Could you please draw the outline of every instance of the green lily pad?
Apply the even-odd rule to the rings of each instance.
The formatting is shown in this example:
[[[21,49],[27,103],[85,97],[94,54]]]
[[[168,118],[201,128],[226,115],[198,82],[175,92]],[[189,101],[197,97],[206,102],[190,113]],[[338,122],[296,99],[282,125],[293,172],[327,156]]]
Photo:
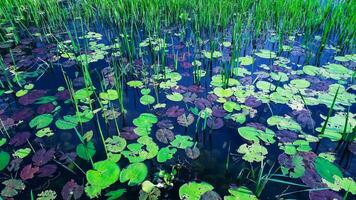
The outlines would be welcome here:
[[[8,153],[4,151],[0,151],[0,161],[1,159],[0,166],[0,171],[4,170],[6,168],[10,161],[10,157],[9,153]]]
[[[274,136],[274,132],[271,130],[267,128],[266,129],[265,131],[257,130],[256,128],[247,126],[246,127],[242,127],[238,128],[239,135],[246,139],[257,143],[261,140],[267,143],[274,143],[275,141]]]
[[[228,190],[231,195],[227,196],[224,196],[224,200],[258,200],[258,198],[254,195],[252,191],[247,188],[248,187],[240,186],[242,187],[232,188]]]
[[[95,155],[96,151],[94,144],[92,141],[87,142],[89,143],[84,144],[80,143],[82,144],[77,145],[76,150],[77,155],[81,158],[85,160],[89,160]]]
[[[53,120],[53,115],[49,114],[41,114],[43,115],[39,115],[34,118],[29,122],[29,126],[32,128],[37,127],[35,128],[40,129],[46,127],[51,124],[51,123]]]
[[[246,57],[239,57],[238,62],[239,60],[240,64],[245,66],[250,65],[254,63],[254,61],[253,57],[249,56],[244,56]]]
[[[317,157],[314,162],[315,169],[317,172],[321,177],[329,182],[334,183],[334,175],[338,176],[339,177],[343,177],[342,171],[335,165],[331,162],[324,158],[318,157]]]
[[[286,130],[284,129],[295,131],[301,131],[301,126],[291,118],[287,117],[278,116],[274,115],[276,116],[271,116],[267,121],[268,125],[272,126],[276,125],[279,130]]]
[[[143,95],[140,99],[140,103],[144,105],[149,105],[154,103],[155,102],[155,98],[153,96],[149,95]]]
[[[208,183],[204,182],[199,183],[195,182],[190,182],[182,185],[179,189],[179,195],[180,199],[193,200],[200,200],[200,197],[206,192],[211,191],[215,188],[213,186]]]
[[[244,155],[243,156],[242,159],[247,161],[248,162],[252,163],[253,162],[260,162],[264,159],[268,152],[266,148],[263,146],[257,143],[254,143],[250,145],[246,144],[241,145],[238,149],[237,152]]]
[[[26,157],[30,154],[31,150],[30,148],[23,148],[16,150],[13,155],[16,157],[17,157],[22,159]]]
[[[58,119],[55,123],[55,124],[58,129],[65,130],[69,130],[74,128],[78,125],[78,121],[77,117],[69,115],[65,115],[64,117],[63,115],[63,119]]]
[[[224,89],[220,87],[218,87],[214,89],[214,94],[218,96],[219,97],[225,98],[229,97],[233,95],[233,92],[230,88]]]
[[[306,80],[302,79],[293,79],[295,80],[291,80],[290,83],[293,87],[300,89],[302,89],[306,88],[310,86],[310,82]]]
[[[175,138],[170,144],[174,147],[181,149],[185,149],[193,146],[194,144],[195,143],[191,140],[193,140],[190,136],[176,135]]]
[[[137,80],[133,80],[128,82],[127,81],[127,85],[131,87],[137,88],[142,86],[143,85],[142,81]]]
[[[176,148],[170,148],[169,146],[167,147],[161,148],[159,152],[158,151],[157,160],[159,163],[163,163],[172,158],[173,158],[174,154],[178,151],[177,150]]]
[[[93,198],[98,196],[102,190],[108,187],[113,184],[119,179],[120,173],[120,169],[118,165],[114,162],[109,160],[103,160],[105,161],[101,161],[94,163],[93,168],[93,169],[87,171],[86,176],[88,183],[86,187],[85,186],[85,191],[89,197]]]
[[[171,94],[166,95],[167,99],[171,100],[172,101],[178,102],[183,100],[183,95],[179,93],[175,92],[174,92]]]
[[[123,169],[120,174],[120,182],[125,183],[123,182],[129,181],[128,184],[129,186],[133,186],[141,184],[146,178],[148,171],[147,166],[143,163],[133,163],[135,164],[130,164],[127,168]]]
[[[276,53],[266,49],[262,49],[258,52],[254,54],[257,55],[259,57],[267,59],[275,58],[276,57]]]

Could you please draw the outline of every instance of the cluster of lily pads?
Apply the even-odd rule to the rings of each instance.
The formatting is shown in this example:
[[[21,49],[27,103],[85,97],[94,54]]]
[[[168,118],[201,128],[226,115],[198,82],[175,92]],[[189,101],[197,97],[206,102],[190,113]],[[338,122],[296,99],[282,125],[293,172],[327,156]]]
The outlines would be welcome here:
[[[302,55],[301,46],[294,46],[294,37],[290,39],[281,52],[276,52],[271,49],[262,48],[235,59],[231,59],[232,43],[229,37],[212,49],[203,42],[197,49],[188,44],[178,44],[156,36],[147,37],[132,48],[140,52],[135,60],[124,59],[121,52],[123,48],[122,40],[127,41],[128,35],[114,40],[111,45],[104,44],[102,33],[87,32],[75,40],[71,38],[40,48],[34,47],[35,41],[24,39],[3,56],[2,63],[7,69],[1,73],[0,104],[0,167],[2,183],[1,199],[21,198],[27,194],[33,199],[50,200],[60,197],[64,199],[98,198],[117,199],[133,190],[137,193],[139,200],[164,198],[162,194],[177,187],[180,199],[195,200],[220,199],[231,200],[264,198],[263,190],[271,182],[305,188],[311,199],[345,199],[356,194],[355,174],[347,170],[349,166],[354,167],[351,158],[356,152],[355,74],[356,54],[334,57],[320,66],[304,65],[291,59]],[[179,173],[184,169],[192,173],[196,170],[184,164],[199,162],[200,150],[206,150],[205,135],[224,138],[224,134],[234,134],[239,141],[224,141],[230,143],[226,157],[226,171],[236,177],[236,182],[223,184],[233,184],[222,194],[203,178],[187,179]],[[54,76],[64,76],[54,87],[45,85]],[[233,161],[248,166],[244,168],[228,165]],[[163,56],[167,60],[158,62],[149,62]],[[62,188],[57,188],[59,182],[65,182]],[[226,64],[229,58],[235,65]],[[296,191],[288,193],[279,196],[292,195]],[[36,188],[38,182],[42,185],[41,189]],[[180,37],[172,34],[172,40]],[[95,65],[104,62],[105,67]],[[116,65],[113,60],[124,64]],[[277,164],[269,164],[272,159]]]

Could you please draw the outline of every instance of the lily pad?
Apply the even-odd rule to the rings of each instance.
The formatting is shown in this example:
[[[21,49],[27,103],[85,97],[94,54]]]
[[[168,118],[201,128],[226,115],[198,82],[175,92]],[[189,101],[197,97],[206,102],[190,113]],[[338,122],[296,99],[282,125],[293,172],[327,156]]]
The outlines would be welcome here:
[[[182,185],[179,189],[179,195],[180,199],[193,200],[200,200],[201,196],[205,193],[214,189],[214,187],[208,183],[204,182],[199,183],[197,182],[190,182]]]
[[[148,171],[147,166],[143,163],[133,163],[135,164],[130,164],[127,168],[123,169],[120,174],[120,182],[125,183],[123,182],[129,181],[128,184],[129,186],[133,186],[138,185],[143,182],[146,178]]]

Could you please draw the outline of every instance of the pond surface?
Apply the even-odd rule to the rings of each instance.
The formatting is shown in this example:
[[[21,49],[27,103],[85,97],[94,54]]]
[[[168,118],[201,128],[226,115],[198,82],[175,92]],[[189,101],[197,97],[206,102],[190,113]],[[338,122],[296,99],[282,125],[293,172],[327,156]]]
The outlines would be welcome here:
[[[21,37],[19,44],[1,48],[2,61],[0,118],[1,124],[0,146],[2,191],[0,199],[30,199],[31,195],[38,199],[84,199],[92,198],[105,199],[258,199],[342,199],[348,189],[348,199],[354,198],[355,190],[356,163],[353,157],[356,152],[355,132],[356,122],[356,88],[354,83],[356,62],[356,53],[342,51],[328,43],[319,56],[317,51],[320,43],[320,35],[315,35],[312,43],[304,46],[302,33],[289,37],[283,44],[281,51],[274,32],[267,33],[264,41],[250,41],[241,50],[239,56],[235,55],[231,35],[220,40],[208,37],[196,38],[188,29],[185,33],[175,26],[163,31],[160,37],[142,32],[135,36],[108,34],[104,28],[91,27],[86,31],[70,31],[78,35],[73,41],[69,33],[55,33],[56,40],[50,35],[35,34],[31,37]]]

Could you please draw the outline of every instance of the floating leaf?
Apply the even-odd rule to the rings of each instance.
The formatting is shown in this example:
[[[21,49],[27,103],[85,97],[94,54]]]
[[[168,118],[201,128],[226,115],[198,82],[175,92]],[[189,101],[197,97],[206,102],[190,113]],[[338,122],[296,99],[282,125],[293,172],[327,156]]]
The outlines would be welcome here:
[[[315,160],[314,165],[316,170],[321,177],[327,181],[331,183],[334,183],[334,175],[339,177],[343,177],[342,171],[335,165],[331,162],[324,158],[318,157]]]
[[[144,181],[147,175],[148,171],[147,166],[143,163],[133,163],[135,164],[130,164],[129,166],[122,170],[121,174],[120,175],[120,182],[125,183],[123,182],[129,181],[128,184],[129,186],[133,186],[138,185]]]
[[[190,182],[182,185],[179,189],[179,195],[180,199],[193,200],[200,200],[201,196],[206,192],[210,191],[214,189],[214,187],[208,183],[204,182],[199,183],[195,182]]]
[[[174,92],[171,94],[166,95],[167,99],[171,100],[172,101],[178,102],[183,100],[183,95],[179,93],[175,92]]]
[[[153,96],[149,95],[143,95],[140,99],[140,103],[144,105],[149,105],[154,103],[155,102],[155,98]]]
[[[83,144],[79,144],[76,148],[76,152],[79,157],[85,160],[89,160],[95,155],[96,151],[94,144],[92,141],[87,142],[89,143]]]
[[[184,149],[188,148],[193,146],[194,143],[192,142],[192,138],[189,136],[176,135],[174,140],[171,143],[171,145],[177,148]]]
[[[169,146],[167,147],[161,148],[159,152],[158,151],[157,160],[160,164],[161,163],[165,162],[170,159],[173,158],[174,154],[178,151],[177,150],[176,148],[170,148]]]
[[[194,114],[193,116],[190,112],[187,116],[185,113],[177,117],[177,121],[179,125],[180,124],[182,126],[187,127],[191,125],[194,121]]]
[[[13,155],[18,158],[21,158],[22,159],[26,157],[30,154],[31,150],[30,148],[21,148],[23,149],[19,149],[15,151]]]
[[[119,179],[120,173],[120,169],[118,165],[114,162],[109,160],[105,160],[94,163],[93,168],[94,169],[89,170],[86,172],[86,176],[88,183],[89,184],[85,187],[85,191],[88,195],[88,196],[92,198],[98,196],[102,190],[108,187],[113,184]]]
[[[51,124],[51,123],[53,120],[53,115],[49,114],[41,114],[43,115],[39,115],[34,118],[29,122],[29,126],[32,128],[37,127],[35,128],[40,129],[46,127]]]
[[[228,196],[224,196],[224,200],[258,200],[258,198],[254,195],[252,191],[247,188],[248,187],[240,186],[242,187],[233,188],[229,189],[229,193],[232,194]]]
[[[10,157],[9,153],[8,153],[4,151],[0,151],[0,161],[1,159],[0,166],[0,171],[4,170],[6,168],[10,161]]]
[[[264,159],[268,152],[266,148],[261,145],[257,143],[254,143],[250,145],[246,144],[241,145],[238,149],[237,152],[241,154],[244,154],[242,158],[247,161],[252,163],[253,162],[260,162]]]

